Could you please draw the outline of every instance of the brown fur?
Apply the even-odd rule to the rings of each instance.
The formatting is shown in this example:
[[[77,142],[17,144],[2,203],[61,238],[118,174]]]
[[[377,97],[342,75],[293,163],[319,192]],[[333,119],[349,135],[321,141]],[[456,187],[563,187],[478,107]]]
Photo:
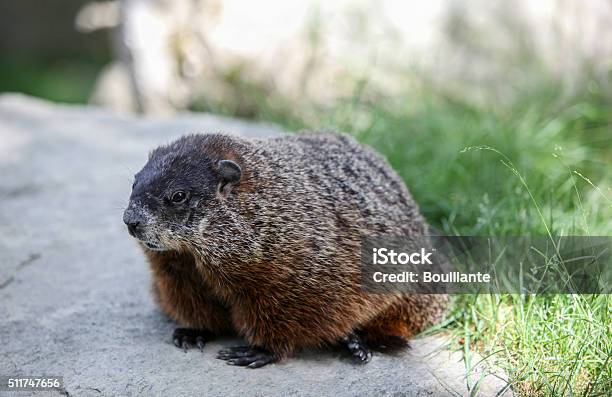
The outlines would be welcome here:
[[[361,238],[368,236],[391,235],[427,235],[429,230],[403,182],[380,156],[343,135],[312,134],[253,141],[221,135],[202,135],[188,137],[152,153],[149,167],[160,175],[176,171],[176,162],[186,157],[213,168],[219,160],[231,159],[241,166],[243,177],[228,196],[214,193],[186,221],[167,223],[151,208],[151,233],[168,251],[152,251],[143,246],[152,268],[155,294],[162,309],[181,324],[218,334],[237,333],[253,345],[268,349],[280,359],[291,355],[299,348],[320,346],[335,342],[352,332],[358,332],[367,344],[381,347],[398,346],[439,319],[443,313],[447,297],[442,295],[368,294],[361,289],[359,262]],[[212,181],[214,192],[218,182]]]

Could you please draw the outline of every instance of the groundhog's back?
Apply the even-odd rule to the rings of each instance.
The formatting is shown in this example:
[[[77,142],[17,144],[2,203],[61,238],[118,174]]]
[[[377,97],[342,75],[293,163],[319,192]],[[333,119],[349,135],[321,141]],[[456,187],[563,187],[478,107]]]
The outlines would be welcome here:
[[[305,133],[279,137],[257,143],[258,149],[254,163],[266,165],[259,168],[260,194],[269,191],[268,201],[292,206],[283,210],[286,219],[290,213],[293,221],[319,230],[334,226],[358,232],[361,236],[382,235],[402,236],[411,235],[424,235],[428,233],[427,226],[403,181],[382,156],[346,135],[327,133]]]

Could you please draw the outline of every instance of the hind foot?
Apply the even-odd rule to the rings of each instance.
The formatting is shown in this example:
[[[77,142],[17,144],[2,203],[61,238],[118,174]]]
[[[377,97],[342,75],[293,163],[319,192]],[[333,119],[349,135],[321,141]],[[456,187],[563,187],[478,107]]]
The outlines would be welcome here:
[[[176,328],[173,333],[173,342],[176,347],[183,349],[186,353],[189,348],[196,346],[202,351],[205,345],[205,343],[212,339],[212,335],[209,331],[187,328]]]
[[[221,350],[216,357],[226,361],[228,365],[244,366],[248,368],[258,368],[277,361],[277,359],[275,355],[267,350],[262,348],[247,346],[240,346]]]
[[[340,343],[346,347],[352,356],[353,361],[359,364],[365,364],[369,362],[372,358],[372,354],[370,350],[365,345],[361,340],[359,336],[352,332],[340,340]]]

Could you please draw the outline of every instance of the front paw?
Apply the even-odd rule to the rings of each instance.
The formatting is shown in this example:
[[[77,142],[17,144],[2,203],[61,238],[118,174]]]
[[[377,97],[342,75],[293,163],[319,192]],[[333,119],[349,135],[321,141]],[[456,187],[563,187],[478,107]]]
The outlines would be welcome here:
[[[216,358],[224,360],[230,365],[245,366],[249,368],[258,368],[277,361],[277,357],[266,349],[248,346],[241,346],[220,350]]]
[[[182,349],[186,352],[188,348],[196,346],[202,351],[205,345],[205,343],[212,339],[212,336],[209,331],[187,328],[176,328],[173,333],[173,342],[175,346]]]

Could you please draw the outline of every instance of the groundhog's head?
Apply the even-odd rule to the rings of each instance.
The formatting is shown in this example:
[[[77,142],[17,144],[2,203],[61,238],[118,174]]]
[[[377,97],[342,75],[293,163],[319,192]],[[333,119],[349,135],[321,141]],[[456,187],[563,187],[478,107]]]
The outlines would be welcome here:
[[[237,163],[222,156],[221,151],[208,148],[206,136],[194,135],[182,138],[172,144],[154,149],[143,169],[136,174],[128,206],[123,215],[123,221],[127,226],[129,233],[149,249],[158,251],[187,249],[196,241],[200,241],[203,235],[221,233],[215,229],[231,222],[228,211],[224,211],[228,197],[235,186],[239,184],[242,176],[242,169]]]

